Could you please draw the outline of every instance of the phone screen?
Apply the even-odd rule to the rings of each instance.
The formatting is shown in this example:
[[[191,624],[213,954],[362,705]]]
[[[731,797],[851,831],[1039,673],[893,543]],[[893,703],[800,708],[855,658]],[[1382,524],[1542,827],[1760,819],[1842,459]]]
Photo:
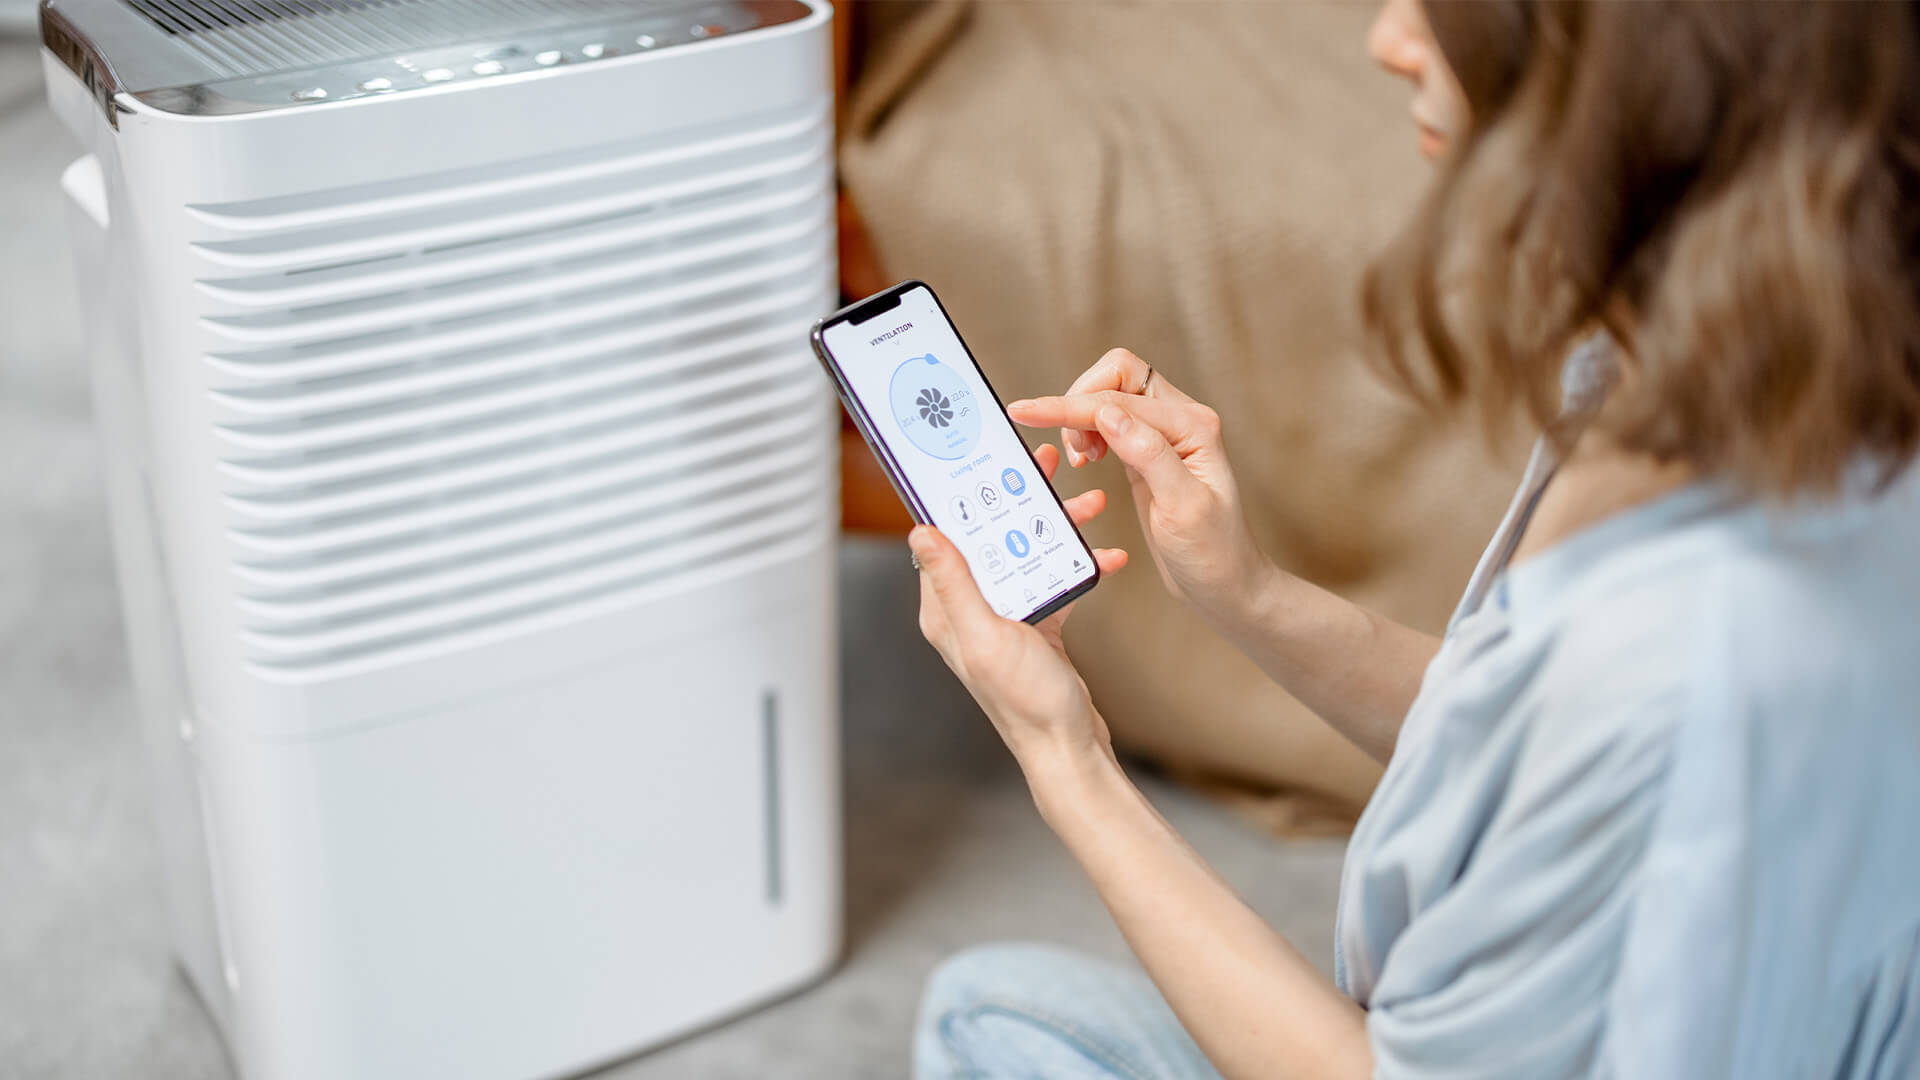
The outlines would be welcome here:
[[[965,555],[988,604],[1003,616],[1035,622],[1091,588],[1098,577],[1092,554],[1048,484],[931,289],[909,281],[823,320],[815,329],[815,346],[838,381],[842,396],[915,517],[938,527]]]

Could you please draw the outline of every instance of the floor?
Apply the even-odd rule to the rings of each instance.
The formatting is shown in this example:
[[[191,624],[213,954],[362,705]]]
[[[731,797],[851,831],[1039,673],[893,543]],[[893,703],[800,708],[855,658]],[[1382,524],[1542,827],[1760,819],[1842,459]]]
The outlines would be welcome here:
[[[214,1078],[232,1075],[214,1031],[169,960],[151,840],[143,814],[144,768],[132,718],[85,372],[79,365],[78,317],[57,192],[58,172],[77,152],[42,104],[35,50],[0,38],[0,464],[0,628],[0,1078]],[[1120,957],[1125,950],[1091,890],[1037,818],[1021,781],[984,720],[913,630],[914,581],[898,542],[849,539],[843,546],[842,656],[862,661],[843,670],[849,942],[843,967],[816,987],[754,1014],[598,1073],[613,1078],[899,1077],[905,1073],[908,1032],[920,981],[943,954],[972,942],[1011,938],[1050,940]],[[1143,775],[1152,800],[1240,892],[1323,968],[1327,965],[1341,845],[1335,841],[1276,842],[1184,791]]]

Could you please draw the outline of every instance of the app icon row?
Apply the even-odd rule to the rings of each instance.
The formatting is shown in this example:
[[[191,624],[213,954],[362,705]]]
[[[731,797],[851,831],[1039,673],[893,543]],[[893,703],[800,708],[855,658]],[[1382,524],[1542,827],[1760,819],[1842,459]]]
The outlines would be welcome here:
[[[1005,561],[1001,554],[1001,547],[1016,559],[1024,559],[1029,555],[1036,543],[1043,545],[1051,543],[1057,536],[1057,526],[1044,516],[1035,515],[1028,523],[1028,530],[1012,529],[1006,532],[1001,545],[987,544],[981,548],[981,564],[990,573],[997,573],[1004,569]]]
[[[1007,468],[1002,472],[998,488],[993,482],[983,482],[976,488],[973,500],[964,495],[956,495],[951,503],[954,514],[963,527],[970,527],[979,521],[979,513],[975,507],[975,501],[989,513],[999,508],[1002,499],[1001,490],[1012,496],[1019,496],[1025,492],[1027,485],[1023,475],[1017,469]]]

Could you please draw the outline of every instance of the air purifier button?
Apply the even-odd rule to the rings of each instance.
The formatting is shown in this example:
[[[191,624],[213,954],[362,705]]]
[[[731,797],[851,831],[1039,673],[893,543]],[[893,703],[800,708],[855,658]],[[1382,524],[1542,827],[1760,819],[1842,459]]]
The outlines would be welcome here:
[[[536,62],[542,66],[552,66],[560,62],[564,55],[559,50],[547,50],[539,53],[535,56]]]
[[[328,97],[327,89],[320,87],[310,87],[296,90],[292,92],[291,96],[294,101],[307,102],[323,100]]]
[[[500,74],[504,71],[504,64],[497,60],[485,60],[473,64],[472,73],[478,76],[488,76]]]
[[[641,34],[635,38],[635,44],[644,49],[650,49],[655,47],[658,43],[657,39],[651,34]]]
[[[374,77],[361,81],[356,87],[363,92],[380,92],[392,90],[393,86],[391,79],[384,77]]]
[[[453,78],[454,74],[449,68],[436,68],[424,72],[421,77],[425,81],[429,83],[437,83],[447,81]]]
[[[591,59],[596,59],[600,58],[604,55],[606,50],[604,44],[598,43],[591,43],[582,47],[581,52],[583,55]]]

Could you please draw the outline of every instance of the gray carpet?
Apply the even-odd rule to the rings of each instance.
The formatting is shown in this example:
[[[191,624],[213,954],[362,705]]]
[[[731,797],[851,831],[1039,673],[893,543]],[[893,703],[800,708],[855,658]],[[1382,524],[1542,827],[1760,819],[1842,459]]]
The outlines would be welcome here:
[[[78,152],[44,107],[33,49],[0,40],[0,629],[0,1077],[217,1078],[231,1075],[212,1027],[171,965],[149,828],[143,816],[144,766],[133,723],[75,301],[57,190],[58,171]],[[895,1077],[905,1074],[908,1034],[920,981],[943,954],[968,943],[1007,938],[1052,940],[1119,957],[1125,951],[1096,897],[1037,818],[1023,785],[986,723],[914,630],[913,576],[897,541],[848,540],[843,546],[843,656],[864,661],[844,671],[849,946],[842,969],[803,994],[598,1074],[623,1080],[662,1077]],[[1186,793],[1148,777],[1142,782],[1165,813],[1252,903],[1322,966],[1327,967],[1340,844],[1274,842]]]

